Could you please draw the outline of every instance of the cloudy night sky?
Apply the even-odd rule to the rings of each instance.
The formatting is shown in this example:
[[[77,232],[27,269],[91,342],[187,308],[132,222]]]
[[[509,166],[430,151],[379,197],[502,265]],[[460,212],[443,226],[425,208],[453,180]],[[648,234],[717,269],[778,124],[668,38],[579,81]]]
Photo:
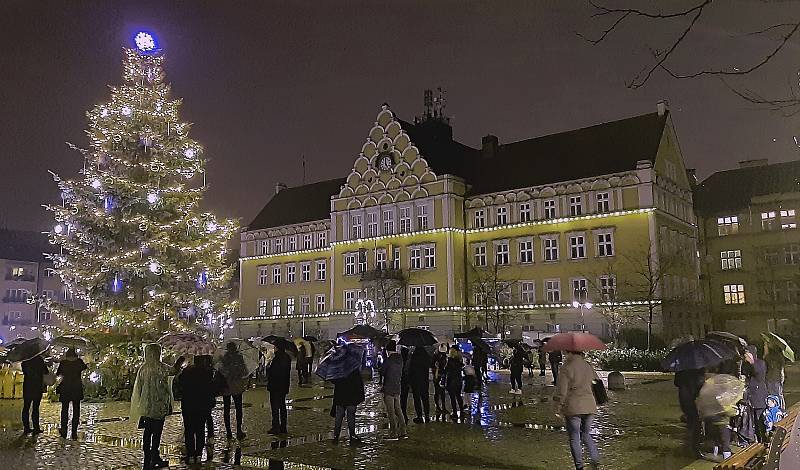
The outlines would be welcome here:
[[[109,97],[108,85],[121,83],[122,50],[136,29],[145,28],[157,33],[167,58],[166,72],[175,96],[183,98],[182,117],[195,124],[190,135],[204,145],[209,158],[207,207],[225,216],[240,217],[246,225],[274,192],[275,183],[302,184],[301,155],[307,160],[306,182],[346,176],[383,102],[388,102],[399,117],[408,120],[422,113],[424,88],[444,87],[456,140],[478,148],[482,135],[493,133],[506,143],[654,111],[657,100],[668,99],[686,162],[703,177],[747,159],[767,158],[773,163],[797,158],[798,117],[786,117],[741,100],[716,78],[675,80],[658,71],[644,87],[630,90],[625,83],[652,62],[649,48],[664,48],[686,23],[684,19],[656,24],[634,19],[594,46],[575,33],[598,36],[613,20],[591,17],[595,10],[585,1],[394,1],[188,2],[106,1],[56,2],[5,0],[0,8],[0,36],[5,46],[0,58],[0,142],[0,190],[0,227],[43,230],[53,225],[40,204],[58,201],[58,190],[46,170],[75,178],[83,157],[67,148],[65,141],[86,147],[86,110]],[[748,67],[775,46],[778,34],[742,36],[748,32],[800,16],[800,5],[790,2],[731,1],[712,4],[669,64],[676,70],[690,72],[702,68]],[[781,98],[798,78],[798,43],[794,39],[759,73],[730,80],[733,85]],[[531,163],[531,170],[558,162],[541,161]]]

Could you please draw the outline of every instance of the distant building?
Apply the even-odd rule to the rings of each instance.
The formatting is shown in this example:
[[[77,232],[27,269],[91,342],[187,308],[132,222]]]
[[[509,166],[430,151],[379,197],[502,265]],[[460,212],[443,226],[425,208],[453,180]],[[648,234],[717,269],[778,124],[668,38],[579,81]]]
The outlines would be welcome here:
[[[426,113],[412,122],[402,121],[384,104],[368,132],[368,136],[346,177],[291,188],[278,184],[275,195],[241,234],[239,335],[312,334],[330,337],[360,322],[394,330],[415,326],[447,336],[471,326],[487,326],[493,331],[521,330],[532,336],[584,328],[608,338],[609,325],[599,313],[615,305],[631,314],[644,329],[648,303],[654,306],[653,328],[668,336],[705,331],[706,321],[674,306],[676,299],[693,300],[699,291],[696,230],[689,182],[666,104],[660,102],[657,112],[552,135],[505,144],[492,134],[483,138],[480,150],[453,140],[453,130],[443,112],[443,100],[426,93]],[[628,287],[641,280],[650,253],[653,266],[670,257],[671,270],[658,275],[650,297]]]
[[[38,232],[17,231],[0,229],[0,303],[0,339],[6,342],[22,336],[28,338],[38,336],[43,326],[53,324],[55,320],[48,309],[39,302],[44,295],[53,301],[63,303],[73,303],[72,299],[65,290],[58,276],[53,272],[52,263],[46,260],[43,253],[52,251],[52,246],[48,243],[45,235]]]
[[[786,332],[797,324],[800,295],[800,233],[797,229],[797,213],[800,209],[800,160],[770,165],[766,159],[740,162],[740,168],[713,173],[694,189],[695,206],[699,219],[703,285],[709,302],[715,328],[743,334],[755,339],[759,334],[768,330]]]

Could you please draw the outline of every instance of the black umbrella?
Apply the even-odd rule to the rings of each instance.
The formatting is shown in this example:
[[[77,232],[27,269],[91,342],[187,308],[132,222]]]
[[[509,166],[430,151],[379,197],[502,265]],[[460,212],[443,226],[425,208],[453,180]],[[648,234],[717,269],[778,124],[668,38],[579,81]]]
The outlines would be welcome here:
[[[453,336],[456,338],[466,339],[477,338],[481,338],[485,336],[487,332],[479,327],[475,327],[465,332],[458,333]]]
[[[492,352],[492,349],[490,345],[481,339],[479,338],[473,337],[468,340],[472,343],[472,344],[474,348],[477,348],[488,354]]]
[[[321,359],[315,373],[325,380],[334,380],[344,378],[350,375],[352,372],[360,369],[362,365],[364,350],[361,345],[353,343],[349,343],[334,347]]]
[[[411,347],[412,346],[431,346],[436,344],[439,342],[436,338],[430,331],[419,328],[407,328],[398,332],[398,338],[399,336],[398,344]]]
[[[295,345],[293,341],[288,340],[285,338],[273,335],[270,335],[263,338],[263,342],[264,341],[273,345],[277,348],[283,349],[292,354],[296,355],[298,352],[297,346]]]
[[[40,338],[33,338],[20,343],[13,348],[7,355],[6,359],[10,362],[19,362],[31,359],[44,353],[49,349],[50,345],[49,343]]]
[[[359,324],[343,332],[338,335],[349,339],[372,339],[385,333],[371,326],[363,324]]]
[[[706,339],[691,341],[680,345],[675,348],[666,356],[662,362],[662,366],[667,370],[676,371],[705,368],[715,366],[728,359],[738,356],[737,350],[725,344],[715,341]]]
[[[748,343],[743,338],[731,333],[723,331],[713,331],[707,333],[705,339],[722,343],[738,351],[740,355],[744,355],[744,350]]]

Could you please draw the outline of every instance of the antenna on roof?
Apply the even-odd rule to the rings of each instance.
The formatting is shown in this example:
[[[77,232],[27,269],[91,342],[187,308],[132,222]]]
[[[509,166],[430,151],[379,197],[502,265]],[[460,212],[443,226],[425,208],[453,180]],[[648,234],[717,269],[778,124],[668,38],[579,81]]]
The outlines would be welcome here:
[[[445,91],[441,87],[437,87],[437,97],[433,99],[434,107],[434,117],[441,119],[445,118],[444,111],[446,106],[446,102]]]
[[[427,88],[424,92],[424,118],[427,119],[433,115],[434,111],[434,104],[433,91]]]

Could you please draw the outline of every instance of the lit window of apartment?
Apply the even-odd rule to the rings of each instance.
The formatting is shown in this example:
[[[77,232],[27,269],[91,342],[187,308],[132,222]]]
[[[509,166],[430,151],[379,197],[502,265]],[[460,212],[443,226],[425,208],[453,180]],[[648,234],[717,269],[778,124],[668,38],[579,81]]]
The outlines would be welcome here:
[[[289,297],[285,300],[287,300],[287,315],[293,315],[295,312],[295,298],[293,297]]]
[[[570,253],[570,259],[581,259],[586,257],[585,240],[584,235],[569,235]]]
[[[559,258],[559,247],[557,235],[552,235],[554,236],[549,236],[542,239],[543,253],[543,257],[544,261],[557,261]]]
[[[276,238],[275,241],[275,251],[276,253],[280,253],[283,252],[283,238]]]
[[[521,239],[518,241],[519,253],[519,263],[534,263],[533,250],[533,239]]]
[[[387,252],[385,248],[375,249],[375,268],[378,270],[385,270],[387,266]]]
[[[416,285],[416,286],[412,285],[409,289],[411,304],[412,307],[418,307],[422,305],[422,298],[423,286]]]
[[[363,234],[363,225],[362,216],[359,214],[352,214],[350,218],[351,220],[351,239],[358,239],[362,238]]]
[[[520,281],[520,302],[526,304],[531,304],[535,302],[535,286],[534,281]]]
[[[425,299],[425,306],[436,306],[436,285],[424,285]]]
[[[281,274],[282,270],[280,265],[276,265],[278,266],[273,266],[273,284],[280,284],[281,282]]]
[[[294,283],[295,281],[296,267],[294,264],[290,264],[286,266],[286,279],[287,283]]]
[[[281,302],[279,298],[274,298],[272,301],[272,315],[275,316],[279,316],[281,313]]]
[[[23,267],[12,267],[12,277],[24,277],[26,273],[25,272],[25,268]]]
[[[261,254],[261,255],[270,253],[269,252],[269,239],[263,239],[265,240],[260,240],[258,241],[258,245],[257,254]]]
[[[422,205],[416,207],[417,215],[417,230],[427,230],[429,227],[429,223],[427,207],[428,206]]]
[[[606,192],[597,192],[596,195],[596,212],[600,213],[610,212],[610,193]]]
[[[544,281],[545,283],[545,290],[546,298],[547,302],[552,303],[558,303],[561,301],[560,290],[560,280],[556,279],[549,279]]]
[[[318,247],[322,248],[327,246],[327,232],[323,231],[324,232],[318,232],[317,235],[317,247]]]
[[[528,222],[532,220],[532,216],[531,205],[529,202],[519,203],[519,222],[523,223]]]
[[[557,218],[556,203],[555,199],[548,199],[543,201],[543,210],[545,219]]]
[[[311,280],[311,264],[309,263],[302,263],[301,266],[301,279],[303,282],[307,282]]]
[[[431,268],[435,268],[436,264],[435,258],[436,254],[435,249],[435,245],[429,245],[424,247],[423,246],[424,267],[429,269]]]
[[[761,220],[762,230],[767,231],[775,230],[777,227],[776,212],[774,211],[761,212]]]
[[[395,233],[394,224],[394,212],[391,208],[383,211],[384,235],[391,235]]]
[[[719,236],[729,235],[738,233],[739,224],[738,223],[738,216],[727,216],[725,217],[718,217],[718,232]]]
[[[575,301],[584,302],[588,300],[588,288],[587,279],[583,278],[571,278],[572,292],[572,300]]]
[[[303,237],[303,249],[308,250],[313,248],[313,244],[312,235],[310,234],[304,234]]]
[[[504,206],[501,206],[496,208],[496,225],[503,225],[508,224],[508,207]]]
[[[796,244],[789,244],[784,247],[784,252],[785,264],[790,265],[795,265],[800,264],[800,245]]]
[[[582,196],[578,195],[569,197],[570,211],[570,216],[578,216],[582,215]]]
[[[344,290],[345,310],[355,310],[356,306],[356,302],[359,294],[358,290]]]
[[[319,281],[325,281],[326,279],[326,262],[325,260],[321,260],[316,262],[316,280]]]
[[[720,255],[721,261],[721,269],[723,270],[742,269],[742,261],[741,250],[727,250],[725,251],[721,251]]]
[[[495,263],[498,265],[508,265],[510,261],[509,258],[509,243],[506,239],[502,241],[497,241],[494,243],[495,253]]]
[[[790,209],[786,210],[780,210],[781,226],[782,229],[793,229],[797,228],[795,209]]]
[[[474,266],[478,267],[482,267],[487,265],[486,252],[486,244],[473,244],[473,262]]]
[[[610,232],[597,233],[597,256],[604,257],[613,256],[615,252],[614,247],[613,238],[613,234]]]
[[[257,303],[258,307],[258,315],[261,316],[266,316],[268,311],[268,299],[264,298],[259,298]]]
[[[411,222],[411,207],[401,207],[399,212],[400,216],[400,233],[407,233],[412,231]]]
[[[269,281],[269,267],[267,266],[259,266],[258,269],[258,284],[261,285],[267,285]]]
[[[326,308],[325,294],[316,294],[315,298],[316,302],[316,311],[317,313],[321,313],[325,312]]]
[[[368,215],[368,222],[367,229],[369,237],[374,237],[378,236],[378,230],[379,226],[378,221],[378,212],[369,212]]]
[[[616,296],[616,280],[615,276],[611,275],[603,275],[605,276],[600,276],[599,281],[600,292],[601,296],[604,301],[613,301]]]
[[[393,257],[392,259],[393,269],[397,270],[401,269],[401,250],[399,247],[395,247],[394,249],[393,247]]]
[[[300,297],[300,313],[302,314],[306,314],[310,312],[310,297],[305,295]]]
[[[414,270],[422,269],[423,264],[422,263],[422,249],[419,247],[411,247],[409,250],[410,261],[409,265],[409,269],[416,269]]]
[[[288,250],[291,251],[295,251],[297,248],[297,240],[296,236],[289,236],[288,239]]]
[[[473,224],[474,228],[482,228],[486,226],[485,211],[484,209],[477,209],[474,213],[474,220]]]
[[[344,275],[353,275],[357,274],[356,268],[357,258],[357,253],[344,253]]]
[[[740,284],[727,284],[723,285],[724,301],[725,304],[745,304],[745,297],[744,286]]]

